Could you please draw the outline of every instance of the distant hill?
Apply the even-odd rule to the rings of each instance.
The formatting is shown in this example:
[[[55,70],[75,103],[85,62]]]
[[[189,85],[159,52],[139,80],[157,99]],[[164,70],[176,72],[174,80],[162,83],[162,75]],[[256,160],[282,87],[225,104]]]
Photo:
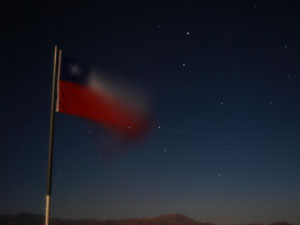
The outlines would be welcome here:
[[[113,220],[99,221],[92,219],[81,220],[57,219],[51,219],[50,225],[215,225],[211,223],[204,223],[196,221],[185,216],[180,214],[170,214],[172,215],[167,215],[151,218],[129,219],[117,220]],[[26,213],[22,213],[17,215],[0,215],[0,225],[44,225],[44,215],[37,215]],[[282,222],[277,222],[269,225],[293,225],[288,223]]]
[[[185,216],[178,214],[171,215],[166,215],[152,218],[130,219],[118,220],[114,220],[98,221],[93,219],[81,220],[72,220],[52,219],[50,225],[215,225],[210,223],[204,223],[198,222]],[[16,215],[0,215],[0,225],[44,225],[44,216],[24,213]]]
[[[293,225],[285,222],[284,222],[276,222],[269,225]]]

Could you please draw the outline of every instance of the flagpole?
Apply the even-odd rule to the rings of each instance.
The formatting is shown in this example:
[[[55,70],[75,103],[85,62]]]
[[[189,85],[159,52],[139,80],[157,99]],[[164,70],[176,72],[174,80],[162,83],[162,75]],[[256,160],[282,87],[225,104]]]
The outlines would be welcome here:
[[[56,93],[56,88],[57,84],[56,80],[57,74],[61,73],[60,72],[61,60],[62,51],[60,50],[59,49],[58,65],[58,69],[57,66],[57,57],[58,49],[56,45],[55,44],[54,53],[53,71],[52,86],[51,106],[50,117],[50,129],[49,140],[48,161],[48,183],[46,197],[46,204],[45,221],[45,225],[49,225],[50,213],[51,194],[52,190],[52,175],[53,155],[53,142],[54,132],[55,112],[55,105],[56,99],[55,101]]]

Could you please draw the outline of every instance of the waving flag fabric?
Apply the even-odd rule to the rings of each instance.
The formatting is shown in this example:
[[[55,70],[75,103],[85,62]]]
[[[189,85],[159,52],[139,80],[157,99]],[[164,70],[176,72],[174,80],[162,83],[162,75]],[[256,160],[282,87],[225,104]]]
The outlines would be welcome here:
[[[75,61],[63,59],[61,69],[61,74],[58,81],[57,92],[57,109],[56,111],[84,118],[97,123],[108,127],[121,134],[133,137],[142,133],[147,129],[149,123],[147,106],[146,101],[133,91],[119,84],[115,83],[96,72],[83,66]]]

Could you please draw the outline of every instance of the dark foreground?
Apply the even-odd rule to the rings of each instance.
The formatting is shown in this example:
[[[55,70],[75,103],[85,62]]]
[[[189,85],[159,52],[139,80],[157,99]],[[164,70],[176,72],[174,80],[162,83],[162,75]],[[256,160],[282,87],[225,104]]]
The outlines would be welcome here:
[[[211,223],[205,223],[199,222],[182,215],[178,214],[174,214],[172,215],[167,215],[151,218],[132,219],[116,220],[96,221],[98,220],[90,219],[84,220],[52,219],[50,224],[53,225],[215,225]],[[16,215],[0,215],[0,225],[44,225],[44,215],[37,215],[26,213]],[[269,225],[293,225],[288,223],[284,222],[277,222]],[[250,224],[253,225],[258,225],[258,224]],[[264,224],[259,224],[259,225],[263,225]]]

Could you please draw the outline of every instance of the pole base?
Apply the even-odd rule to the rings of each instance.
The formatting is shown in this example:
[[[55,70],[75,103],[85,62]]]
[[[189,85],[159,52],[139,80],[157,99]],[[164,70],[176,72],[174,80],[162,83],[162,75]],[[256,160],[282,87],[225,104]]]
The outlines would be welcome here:
[[[49,225],[49,221],[50,209],[50,195],[46,195],[46,206],[45,221],[45,225]]]

